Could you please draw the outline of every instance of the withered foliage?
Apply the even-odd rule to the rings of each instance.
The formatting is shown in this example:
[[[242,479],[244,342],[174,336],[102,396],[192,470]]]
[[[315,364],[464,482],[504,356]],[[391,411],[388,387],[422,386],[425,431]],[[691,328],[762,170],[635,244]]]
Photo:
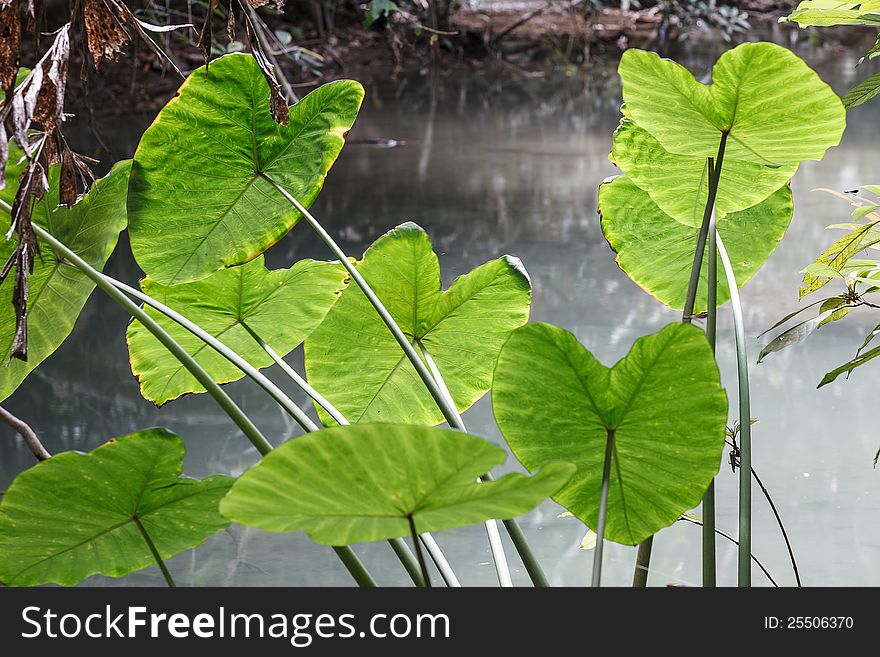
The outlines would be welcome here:
[[[245,10],[243,14],[247,37],[253,56],[258,64],[268,84],[270,91],[270,99],[269,99],[271,115],[276,122],[287,126],[289,117],[288,104],[275,73],[275,67],[266,55],[264,48],[269,44],[264,44],[250,14]]]
[[[0,47],[0,83],[4,97],[8,99],[13,90],[19,66],[21,33],[21,19],[20,0],[0,0]]]
[[[16,330],[10,353],[10,357],[28,360],[27,322],[29,287],[29,275],[33,273],[35,260],[42,256],[33,222],[33,208],[48,194],[48,169],[59,162],[58,203],[71,207],[95,179],[91,167],[97,161],[71,151],[61,131],[67,117],[64,106],[71,49],[70,36],[73,25],[81,20],[84,45],[83,78],[87,73],[88,57],[97,71],[105,60],[116,60],[131,41],[139,38],[154,53],[183,77],[182,73],[172,60],[147,33],[162,33],[180,29],[194,29],[192,25],[153,25],[137,18],[123,0],[82,0],[70,3],[82,13],[72,12],[70,22],[53,33],[41,32],[36,21],[41,14],[42,0],[0,0],[0,183],[0,190],[4,187],[10,139],[14,140],[23,153],[18,186],[11,209],[11,220],[6,240],[16,238],[16,246],[0,270],[0,284],[12,277],[12,301],[16,316]],[[266,27],[254,10],[271,3],[280,11],[285,0],[229,0],[225,29],[228,39],[234,42],[236,29],[236,10],[240,10],[248,42],[270,89],[270,110],[275,121],[287,125],[288,105],[280,85]],[[54,37],[52,44],[23,81],[17,85],[23,32],[31,32],[39,53],[41,35]],[[207,66],[212,47],[212,18],[221,0],[208,0],[207,15],[198,42]]]
[[[115,60],[129,40],[129,35],[117,13],[113,11],[104,0],[84,0],[83,7],[83,20],[86,43],[89,52],[95,69],[99,69],[102,59]]]

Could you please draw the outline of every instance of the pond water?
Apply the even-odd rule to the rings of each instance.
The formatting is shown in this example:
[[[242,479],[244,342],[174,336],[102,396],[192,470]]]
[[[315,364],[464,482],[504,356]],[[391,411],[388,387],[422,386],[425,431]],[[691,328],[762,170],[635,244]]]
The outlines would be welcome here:
[[[679,318],[633,284],[617,267],[601,233],[596,212],[596,186],[615,171],[607,160],[611,134],[618,120],[619,90],[610,69],[587,80],[583,73],[532,78],[515,73],[439,74],[371,86],[352,140],[392,138],[406,143],[396,148],[349,144],[332,171],[313,211],[354,256],[393,225],[413,220],[429,231],[439,254],[445,285],[477,265],[507,252],[521,257],[534,283],[533,319],[565,326],[608,365],[624,355],[636,338]],[[875,370],[870,366],[818,391],[816,385],[826,371],[849,359],[865,333],[880,319],[866,315],[826,327],[807,343],[773,355],[752,370],[754,466],[773,495],[792,540],[804,582],[810,585],[859,585],[880,583],[880,474],[871,464],[880,441],[876,426]],[[123,333],[127,316],[96,292],[67,342],[5,404],[32,424],[51,451],[92,449],[110,437],[161,424],[181,435],[187,443],[186,473],[199,477],[214,473],[241,474],[259,455],[206,395],[190,396],[158,409],[141,399],[128,365]],[[880,101],[852,111],[843,143],[819,163],[806,163],[794,179],[796,214],[784,243],[743,291],[748,335],[753,338],[797,304],[798,272],[831,241],[825,225],[848,220],[846,204],[813,188],[847,189],[878,181]],[[279,535],[234,527],[168,563],[180,585],[350,585],[350,578],[331,551],[298,534]],[[561,509],[549,501],[520,521],[554,586],[588,585],[593,553],[577,550],[584,528],[575,519],[557,517]],[[700,583],[700,529],[680,522],[656,537],[650,585]],[[483,530],[477,527],[441,533],[437,538],[464,583],[474,586],[496,583]],[[755,488],[753,550],[782,584],[793,583],[787,555],[770,509]],[[227,389],[276,444],[301,431],[253,385],[239,381]],[[857,51],[819,49],[800,52],[839,92],[852,84]],[[270,267],[283,267],[302,257],[329,258],[316,238],[302,224],[266,255]],[[382,585],[408,585],[407,577],[385,543],[355,547]],[[724,462],[718,480],[718,527],[736,534],[736,478]],[[0,442],[0,489],[33,459],[5,427]],[[604,583],[629,585],[636,549],[607,545]],[[502,444],[487,396],[464,415],[469,431]],[[720,360],[726,385],[734,384],[733,338],[729,307],[719,311]],[[121,157],[130,153],[149,116],[129,120],[109,142]],[[736,552],[733,544],[718,540],[719,584],[735,585]],[[133,283],[139,274],[124,242],[109,264],[110,274]],[[162,585],[156,567],[120,580],[98,577],[87,580],[89,585]],[[706,74],[715,55],[694,55],[685,62],[700,76]],[[529,581],[511,546],[507,545],[517,584]],[[753,363],[761,346],[753,339],[749,346]],[[288,356],[301,369],[301,349]],[[270,369],[271,377],[289,390],[286,380]],[[754,585],[768,583],[756,567]],[[289,391],[305,407],[306,397]]]

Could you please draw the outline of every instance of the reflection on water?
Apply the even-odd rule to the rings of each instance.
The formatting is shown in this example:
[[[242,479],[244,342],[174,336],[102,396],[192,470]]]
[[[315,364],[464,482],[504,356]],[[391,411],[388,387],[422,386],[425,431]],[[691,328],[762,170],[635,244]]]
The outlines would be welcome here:
[[[383,232],[404,221],[415,221],[430,231],[440,258],[445,283],[485,261],[507,252],[522,257],[535,285],[532,318],[567,327],[608,365],[625,354],[634,339],[677,319],[620,273],[597,225],[595,193],[599,181],[616,172],[606,159],[618,115],[619,95],[610,69],[588,81],[582,76],[543,78],[444,75],[370,87],[353,139],[393,138],[407,143],[393,150],[352,144],[344,150],[313,210],[355,255]],[[862,335],[878,320],[866,316],[826,327],[810,343],[775,354],[753,369],[754,462],[785,520],[807,585],[856,585],[880,582],[879,474],[870,464],[880,439],[872,429],[874,393],[867,385],[876,376],[871,366],[819,391],[814,388],[824,372],[849,358]],[[258,455],[207,396],[189,396],[159,410],[141,399],[129,370],[123,333],[127,317],[97,293],[87,305],[72,337],[6,404],[33,425],[51,451],[93,448],[108,438],[153,425],[164,425],[183,436],[188,446],[186,472],[196,477],[218,472],[239,475]],[[843,144],[819,163],[807,163],[795,177],[796,215],[785,242],[743,292],[749,336],[755,336],[796,304],[797,272],[830,242],[824,226],[848,216],[842,202],[810,189],[821,186],[843,189],[878,181],[875,166],[879,145],[880,102],[853,110]],[[235,527],[169,562],[180,585],[348,585],[351,581],[330,550],[311,543],[300,534],[277,535]],[[525,530],[555,585],[586,585],[590,578],[591,554],[577,549],[584,528],[577,520],[556,518],[561,509],[549,501],[522,520]],[[651,584],[699,584],[699,528],[682,524],[663,531],[655,542]],[[438,538],[464,583],[490,585],[496,581],[481,527],[442,533]],[[240,381],[227,389],[276,444],[297,435],[301,430],[255,387]],[[792,582],[785,550],[771,514],[756,488],[754,550],[783,584]],[[301,257],[329,257],[303,225],[267,253],[269,266],[282,267]],[[851,85],[856,52],[803,53],[839,91]],[[407,584],[406,575],[383,543],[356,548],[382,584]],[[5,428],[0,443],[0,488],[33,459]],[[718,480],[718,526],[736,533],[735,478],[724,464]],[[629,584],[635,549],[610,545],[606,551],[605,582],[619,585]],[[470,431],[502,444],[486,397],[464,415]],[[732,327],[727,309],[719,317],[719,356],[728,386],[733,372]],[[111,274],[133,283],[138,274],[124,243],[109,265]],[[719,543],[720,584],[735,584],[736,554],[730,543]],[[155,567],[122,581],[92,577],[90,585],[162,584]],[[705,75],[714,56],[686,61],[699,77]],[[136,140],[126,133],[114,145],[125,155]],[[528,579],[517,563],[514,576],[523,585]],[[269,374],[288,390],[287,381],[272,369]],[[301,368],[299,349],[290,359]],[[756,568],[755,584],[766,584]],[[759,343],[749,345],[756,358]]]

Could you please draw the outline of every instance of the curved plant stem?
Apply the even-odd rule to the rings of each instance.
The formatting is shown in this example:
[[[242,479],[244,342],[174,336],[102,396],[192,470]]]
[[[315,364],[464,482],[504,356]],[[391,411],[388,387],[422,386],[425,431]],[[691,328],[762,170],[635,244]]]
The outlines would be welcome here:
[[[164,578],[169,588],[175,588],[176,585],[172,577],[151,538],[145,529],[137,516],[132,516],[132,520],[140,532]]]
[[[489,520],[485,522],[485,526],[499,584],[503,588],[513,587],[512,580],[496,520]],[[455,411],[455,415],[462,431],[466,430],[464,422],[454,405],[451,395],[435,362],[423,344],[419,343],[420,349],[433,377],[445,398]]]
[[[611,462],[614,452],[614,430],[608,430],[600,496],[600,502],[596,529],[597,539],[594,555],[591,587],[597,587],[601,586],[601,577],[605,530],[610,477]]]
[[[343,426],[349,425],[348,421],[338,409],[314,388],[273,349],[246,323],[242,321],[241,324],[252,337],[290,379],[313,400],[319,405],[339,424]]]
[[[129,299],[100,273],[48,232],[37,224],[33,224],[33,228],[38,237],[50,245],[53,249],[90,279],[109,296],[126,310],[149,330],[196,379],[206,390],[249,439],[262,456],[271,451],[272,446],[255,425],[185,349],[180,346],[163,328],[139,306]]]
[[[426,532],[420,535],[420,539],[431,557],[447,586],[456,588],[461,587],[461,584],[442,551],[431,534]]]
[[[750,554],[751,558],[758,566],[774,587],[779,587],[778,584],[764,565],[754,554]],[[714,533],[739,546],[739,542],[733,537],[721,530],[717,529],[716,529]],[[698,519],[682,516],[679,519],[679,520],[703,527],[704,523]]]
[[[772,498],[754,468],[752,466],[751,473],[766,499],[773,513],[779,527],[788,552],[796,582],[797,587],[802,587],[799,571],[793,551],[793,549],[780,515]]]
[[[423,587],[424,583],[419,565],[414,555],[404,540],[399,538],[388,541],[398,558],[401,562],[414,584],[418,587]]]
[[[736,278],[722,240],[716,231],[718,252],[727,280],[734,320],[738,375],[740,439],[739,522],[738,586],[743,587],[751,587],[751,424],[747,350],[742,309]]]
[[[20,435],[27,446],[39,462],[52,457],[42,444],[39,438],[32,428],[25,422],[0,405],[0,419],[16,431]]]
[[[150,306],[177,323],[214,349],[250,377],[290,414],[306,432],[318,431],[319,427],[305,414],[303,410],[264,375],[233,350],[196,324],[167,306],[140,291],[106,275],[102,274],[112,285]],[[321,396],[291,368],[246,324],[242,322],[244,327],[274,360],[284,363],[285,371],[300,387],[311,396]],[[418,568],[414,557],[402,539],[393,539],[389,542],[411,578],[414,573],[418,574]],[[331,405],[334,412],[342,418],[341,424],[348,425],[348,421]],[[419,583],[413,578],[414,583]]]
[[[148,314],[105,278],[103,274],[95,269],[65,245],[37,224],[31,224],[37,236],[52,247],[60,256],[78,269],[113,300],[144,325],[169,352],[189,371],[248,438],[261,455],[266,454],[274,448],[249,418],[195,360],[188,352],[184,349]],[[349,546],[333,548],[357,582],[362,586],[368,585],[360,582],[372,581],[364,566]],[[8,210],[8,204],[2,203],[0,206]]]
[[[410,514],[407,518],[409,524],[411,535],[415,549],[419,565],[421,570],[423,582],[423,586],[430,589],[432,586],[427,566],[422,549],[421,543],[415,527],[413,518]]]
[[[364,565],[354,552],[349,546],[335,546],[332,548],[360,587],[367,588],[374,588],[378,586]]]
[[[702,536],[702,586],[708,588],[714,588],[716,584],[716,549],[715,526],[715,482],[713,478],[704,494],[702,504],[703,523]],[[707,313],[706,336],[714,354],[716,350],[717,302],[717,253],[715,208],[713,207],[710,219],[708,233],[708,268],[707,295]]]
[[[317,425],[306,415],[304,411],[281,390],[256,368],[221,341],[182,315],[141,291],[111,277],[105,274],[100,274],[115,287],[160,312],[187,330],[223,356],[248,376],[274,399],[305,431],[314,431],[318,429]]]
[[[259,175],[294,206],[321,239],[341,262],[386,325],[423,382],[440,410],[451,427],[462,431],[466,429],[454,405],[446,397],[421,358],[381,301],[341,248],[311,213],[294,197],[285,189],[263,173]],[[506,520],[504,524],[535,586],[540,587],[549,586],[546,577],[532,552],[515,520]]]

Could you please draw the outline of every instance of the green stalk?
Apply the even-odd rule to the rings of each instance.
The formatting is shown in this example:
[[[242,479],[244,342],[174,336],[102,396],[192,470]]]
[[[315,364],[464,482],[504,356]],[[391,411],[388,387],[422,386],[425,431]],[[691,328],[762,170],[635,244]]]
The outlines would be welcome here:
[[[637,556],[636,567],[634,571],[632,587],[636,588],[645,588],[647,585],[653,542],[653,536],[651,536],[639,544]]]
[[[187,330],[223,356],[243,372],[265,391],[306,431],[312,431],[319,430],[317,426],[296,403],[291,400],[287,395],[256,368],[221,341],[184,316],[139,290],[117,280],[105,274],[100,274],[115,287],[158,311]]]
[[[151,317],[139,306],[130,300],[101,274],[48,232],[36,224],[32,225],[38,237],[47,243],[66,260],[82,272],[110,297],[144,325],[197,380],[250,440],[262,456],[271,451],[272,446],[255,425],[195,360],[188,352],[184,349]]]
[[[420,535],[420,538],[440,573],[447,587],[452,587],[456,588],[461,587],[461,584],[442,551],[436,541],[430,533],[426,532]]]
[[[409,524],[411,535],[415,549],[423,580],[423,586],[430,589],[432,586],[429,574],[419,538],[417,533],[412,515],[408,515],[407,518]]]
[[[104,278],[117,288],[138,299],[171,319],[210,346],[250,377],[289,413],[306,432],[318,431],[319,427],[307,416],[301,408],[297,405],[263,374],[221,341],[184,316],[146,294],[102,273]],[[401,539],[394,539],[389,542],[410,576],[418,575],[418,568],[414,557]],[[274,360],[284,363],[286,370],[296,375],[295,382],[308,393],[308,389],[319,396],[317,392],[310,386],[291,368],[247,325],[242,323],[245,328]],[[347,421],[343,416],[341,424],[348,425]],[[330,405],[334,412],[339,413]],[[413,578],[414,583],[419,583]]]
[[[245,322],[241,322],[242,325],[251,336],[272,359],[287,376],[304,392],[319,405],[339,424],[343,426],[349,425],[348,421],[338,409],[315,389],[273,349]]]
[[[145,529],[137,516],[132,516],[132,520],[140,532],[164,578],[169,588],[175,588],[176,585],[172,577],[151,538]]]
[[[443,394],[437,383],[405,335],[372,289],[333,238],[304,206],[286,190],[264,174],[259,175],[296,208],[339,260],[373,306],[411,363],[451,427],[462,431],[466,429],[455,407]],[[533,582],[536,587],[545,587],[549,585],[540,565],[526,542],[521,530],[514,520],[506,520],[504,524]]]
[[[694,257],[690,274],[682,316],[682,322],[687,323],[692,322],[697,290],[701,273],[703,256],[708,238],[710,222],[714,219],[716,197],[721,174],[728,133],[724,131],[721,136],[717,153],[715,158],[708,157],[706,169],[709,175],[709,183],[707,199],[695,247]],[[640,545],[634,576],[634,586],[646,586],[648,571],[653,541],[652,536]]]
[[[377,588],[376,583],[364,565],[350,546],[334,546],[333,549],[357,583],[359,587],[368,588]]]
[[[702,587],[712,588],[716,587],[716,549],[715,526],[715,483],[713,478],[704,494],[702,504],[703,523],[702,528]],[[708,241],[707,321],[706,328],[706,335],[714,355],[716,348],[717,302],[717,254],[715,209],[713,208],[709,224]]]
[[[733,313],[737,356],[739,403],[740,441],[739,522],[738,582],[739,587],[751,587],[751,421],[747,350],[741,301],[734,272],[720,235],[716,231],[718,252],[726,276]]]
[[[503,588],[513,587],[512,580],[496,520],[489,520],[485,522],[485,526],[499,584]],[[423,344],[419,343],[420,349],[434,379],[448,403],[454,409],[457,422],[463,432],[465,428],[463,420],[454,405],[451,395],[435,362]],[[482,482],[482,477],[477,479]]]
[[[144,325],[147,330],[196,378],[252,443],[261,455],[266,454],[274,448],[249,418],[195,360],[188,352],[184,349],[151,317],[139,306],[133,302],[105,278],[103,274],[95,269],[65,245],[37,224],[32,224],[35,234],[42,240],[47,243],[60,255],[78,269],[113,300]],[[361,582],[372,581],[364,566],[349,546],[334,548],[356,581],[362,586],[368,585]],[[4,202],[0,202],[0,206],[8,211],[12,209]]]
[[[600,496],[600,501],[596,531],[597,541],[594,550],[594,556],[591,587],[600,587],[601,583],[602,560],[603,556],[605,530],[609,489],[611,463],[614,451],[614,430],[608,430]]]
[[[418,587],[424,587],[424,582],[419,565],[415,557],[403,539],[393,539],[388,541],[398,558],[401,562],[414,584]]]

